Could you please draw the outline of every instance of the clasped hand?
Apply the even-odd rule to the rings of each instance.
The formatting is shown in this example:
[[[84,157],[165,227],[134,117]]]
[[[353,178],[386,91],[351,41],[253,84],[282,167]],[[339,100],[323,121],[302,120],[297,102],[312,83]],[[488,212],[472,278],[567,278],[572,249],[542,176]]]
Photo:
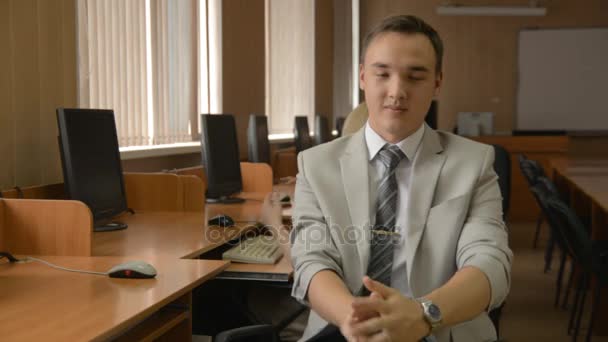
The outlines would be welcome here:
[[[343,336],[349,341],[363,342],[392,341],[417,342],[429,333],[429,326],[424,320],[421,305],[414,300],[401,295],[398,291],[373,280],[366,276],[363,280],[363,284],[370,292],[369,296],[355,298],[352,303],[350,312],[340,326],[340,330]]]

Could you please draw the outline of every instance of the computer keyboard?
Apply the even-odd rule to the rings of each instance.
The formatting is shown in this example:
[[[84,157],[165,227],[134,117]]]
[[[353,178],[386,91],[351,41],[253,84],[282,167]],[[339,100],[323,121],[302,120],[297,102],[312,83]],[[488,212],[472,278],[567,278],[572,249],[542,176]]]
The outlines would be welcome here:
[[[258,236],[244,240],[239,244],[226,251],[222,255],[223,259],[237,262],[263,264],[274,264],[282,257],[283,253],[277,239],[269,236],[259,235]]]

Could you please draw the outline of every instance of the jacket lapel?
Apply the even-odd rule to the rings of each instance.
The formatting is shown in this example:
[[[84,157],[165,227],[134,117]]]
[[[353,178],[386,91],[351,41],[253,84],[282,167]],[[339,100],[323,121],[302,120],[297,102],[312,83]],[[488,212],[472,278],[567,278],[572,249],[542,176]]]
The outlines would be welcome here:
[[[364,127],[352,136],[344,154],[340,159],[341,174],[344,185],[344,189],[353,226],[357,231],[357,237],[362,237],[357,239],[357,248],[364,273],[369,261],[369,236],[370,212],[368,158],[367,146],[365,140]]]
[[[412,283],[411,275],[413,262],[425,227],[428,213],[432,203],[438,178],[446,157],[443,153],[443,148],[440,142],[437,132],[426,126],[419,153],[414,162],[411,175],[413,180],[410,184],[410,199],[408,209],[408,226],[406,244],[406,254],[408,278],[410,283]]]

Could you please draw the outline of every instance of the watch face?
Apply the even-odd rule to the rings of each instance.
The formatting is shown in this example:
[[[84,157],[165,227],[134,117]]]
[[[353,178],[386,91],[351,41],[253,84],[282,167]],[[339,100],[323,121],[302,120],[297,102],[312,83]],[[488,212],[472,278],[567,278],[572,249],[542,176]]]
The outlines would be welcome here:
[[[427,312],[430,317],[434,320],[440,320],[441,318],[441,313],[438,307],[434,304],[430,304],[428,307]]]

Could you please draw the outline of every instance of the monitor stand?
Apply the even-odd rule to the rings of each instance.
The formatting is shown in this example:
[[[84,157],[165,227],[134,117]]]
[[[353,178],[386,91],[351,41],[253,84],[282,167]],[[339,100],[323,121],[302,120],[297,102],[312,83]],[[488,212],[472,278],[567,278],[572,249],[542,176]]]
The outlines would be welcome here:
[[[109,222],[100,222],[95,224],[93,230],[95,232],[102,232],[120,230],[125,229],[129,226],[128,225],[124,223],[113,221]]]
[[[236,197],[224,196],[222,196],[218,198],[211,198],[207,197],[206,200],[207,203],[232,204],[242,203],[245,202],[245,199]]]

